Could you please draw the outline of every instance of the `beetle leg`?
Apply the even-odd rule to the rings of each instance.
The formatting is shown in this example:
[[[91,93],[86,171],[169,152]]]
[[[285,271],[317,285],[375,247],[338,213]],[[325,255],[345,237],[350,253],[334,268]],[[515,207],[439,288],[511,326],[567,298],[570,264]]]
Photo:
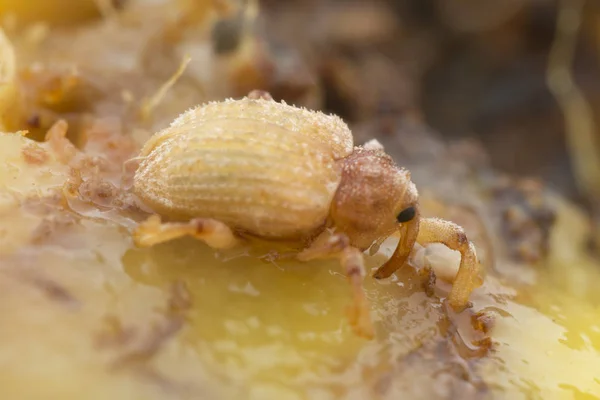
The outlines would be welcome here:
[[[358,335],[363,336],[370,339],[374,337],[374,332],[371,319],[369,303],[365,295],[363,285],[363,281],[365,274],[364,261],[362,252],[356,248],[352,247],[347,247],[340,255],[340,262],[345,271],[353,292],[353,304],[349,307],[348,312],[349,321]]]
[[[441,243],[453,250],[461,252],[461,263],[448,298],[450,306],[456,311],[461,311],[468,307],[470,293],[482,284],[482,280],[479,274],[479,267],[473,244],[469,241],[462,227],[449,221],[433,218],[428,218],[420,220],[420,227],[417,242],[422,245],[433,243]]]
[[[352,289],[353,301],[352,305],[348,309],[348,321],[357,335],[370,339],[374,337],[374,331],[370,315],[370,307],[363,288],[363,279],[365,275],[364,260],[362,252],[356,248],[352,247],[347,236],[342,234],[334,234],[328,238],[327,242],[323,243],[318,241],[310,247],[302,251],[297,255],[297,259],[301,261],[307,261],[315,259],[332,258],[332,257],[339,258],[341,264],[345,272]]]
[[[321,235],[305,249],[297,254],[297,259],[301,261],[308,261],[318,259],[338,257],[339,253],[350,246],[349,238],[343,234],[333,234],[331,235]]]
[[[138,247],[148,247],[184,236],[189,235],[203,241],[211,247],[218,249],[230,248],[236,245],[239,241],[229,227],[223,223],[216,220],[200,218],[194,219],[187,222],[176,222],[162,223],[159,215],[153,215],[142,223],[138,225],[133,234],[134,241]]]

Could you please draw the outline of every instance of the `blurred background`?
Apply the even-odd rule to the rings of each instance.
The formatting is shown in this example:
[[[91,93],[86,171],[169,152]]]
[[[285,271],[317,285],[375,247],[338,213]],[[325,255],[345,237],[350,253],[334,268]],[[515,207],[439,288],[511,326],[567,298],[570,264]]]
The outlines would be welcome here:
[[[382,0],[370,1],[262,1],[267,30],[272,32],[271,40],[313,55],[305,59],[316,61],[320,85],[323,89],[322,107],[339,114],[357,126],[367,124],[364,138],[397,134],[408,121],[426,126],[447,141],[462,141],[486,150],[477,156],[471,150],[465,157],[483,157],[496,169],[515,176],[537,178],[583,206],[597,216],[600,199],[600,132],[598,117],[600,113],[600,5],[597,1],[574,0]]]
[[[582,200],[597,189],[577,185],[577,167],[578,149],[598,145],[597,115],[600,108],[600,71],[597,64],[600,51],[600,5],[596,1],[508,0],[397,0],[386,1],[264,1],[268,29],[276,31],[278,39],[298,48],[312,48],[322,62],[321,79],[326,90],[324,107],[354,122],[375,118],[384,118],[394,113],[422,119],[446,139],[474,138],[484,145],[494,167],[513,174],[538,176],[572,198]],[[580,120],[577,128],[594,132],[573,132],[565,118],[565,106],[548,84],[552,61],[555,69],[565,67],[572,76],[591,112],[589,126]],[[575,36],[565,49],[560,49],[558,17],[562,13],[571,13],[563,17],[573,19],[562,34]],[[558,60],[551,57],[553,49],[563,51]],[[571,144],[577,140],[586,141],[585,145]],[[598,167],[589,160],[588,170]]]

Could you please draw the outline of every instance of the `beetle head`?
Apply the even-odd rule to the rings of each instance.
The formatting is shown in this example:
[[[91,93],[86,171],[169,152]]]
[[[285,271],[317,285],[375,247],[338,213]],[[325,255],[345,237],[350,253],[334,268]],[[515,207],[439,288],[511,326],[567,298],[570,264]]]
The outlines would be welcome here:
[[[369,248],[374,242],[378,243],[399,229],[402,237],[394,256],[397,262],[407,258],[399,253],[405,253],[411,249],[416,239],[419,224],[418,195],[415,185],[411,181],[409,171],[398,167],[389,155],[384,152],[382,148],[362,148],[358,147],[351,155],[342,160],[342,178],[335,195],[331,210],[331,218],[336,228],[348,236],[352,245],[362,250]]]

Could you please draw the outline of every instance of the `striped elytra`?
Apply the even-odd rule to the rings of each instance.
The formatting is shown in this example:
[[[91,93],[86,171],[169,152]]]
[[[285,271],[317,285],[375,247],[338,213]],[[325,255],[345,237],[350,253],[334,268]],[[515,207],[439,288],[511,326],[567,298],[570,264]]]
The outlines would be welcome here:
[[[340,166],[335,162],[346,157],[353,152],[353,137],[347,125],[338,117],[298,108],[270,100],[246,98],[206,104],[185,112],[168,127],[154,135],[141,150],[142,160],[134,178],[134,190],[142,200],[160,214],[173,220],[187,220],[191,218],[210,218],[218,220],[237,230],[265,238],[284,239],[295,239],[308,236],[326,222],[331,203],[341,179]]]

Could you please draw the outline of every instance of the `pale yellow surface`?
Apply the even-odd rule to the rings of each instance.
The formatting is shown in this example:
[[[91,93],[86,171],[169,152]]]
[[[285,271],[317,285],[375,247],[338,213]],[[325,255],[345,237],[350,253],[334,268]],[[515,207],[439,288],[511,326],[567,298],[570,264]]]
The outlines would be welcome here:
[[[0,140],[0,184],[3,236],[0,259],[0,360],[0,397],[5,398],[121,399],[232,398],[273,399],[396,398],[407,384],[413,398],[430,398],[436,390],[445,398],[444,364],[429,369],[427,359],[410,361],[410,353],[442,341],[436,321],[441,317],[438,298],[426,298],[409,271],[387,282],[365,281],[378,331],[376,340],[369,342],[353,336],[342,312],[350,297],[346,282],[335,262],[272,265],[244,255],[246,248],[220,257],[201,243],[186,239],[143,250],[133,249],[128,231],[112,222],[82,218],[79,224],[58,228],[50,237],[34,246],[30,236],[43,217],[21,205],[25,198],[59,187],[66,177],[67,169],[51,157],[46,166],[25,166],[20,156],[23,146],[32,143],[18,135],[1,135]],[[589,296],[578,299],[548,282],[533,288],[525,302],[509,300],[514,292],[490,276],[473,297],[476,309],[491,306],[509,314],[499,318],[492,335],[496,351],[473,365],[472,373],[484,379],[495,398],[585,399],[599,396],[600,334],[598,326],[600,311]],[[178,317],[167,310],[172,297],[171,284],[183,281],[191,297],[191,307],[183,313],[185,320],[178,330]],[[394,248],[384,245],[382,253],[368,259],[369,267],[377,267]],[[569,268],[585,275],[590,281],[599,277],[574,262]],[[459,331],[468,339],[470,331],[466,325],[458,323]],[[148,351],[162,331],[164,335],[153,352]],[[415,389],[415,379],[422,382],[421,393]],[[392,376],[385,386],[380,376]]]

